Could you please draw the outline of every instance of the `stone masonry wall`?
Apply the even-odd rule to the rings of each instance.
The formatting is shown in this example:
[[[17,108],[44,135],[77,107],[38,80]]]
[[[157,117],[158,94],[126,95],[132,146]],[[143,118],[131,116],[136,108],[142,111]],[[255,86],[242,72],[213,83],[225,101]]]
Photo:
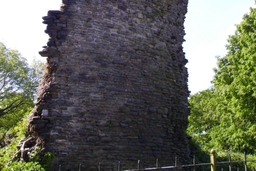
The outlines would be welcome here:
[[[47,16],[43,17],[44,22],[47,26],[46,32],[50,38],[40,55],[47,57],[47,71],[41,82],[38,93],[38,102],[31,113],[28,129],[36,144],[42,146],[44,150],[53,152],[55,156],[52,170],[58,170],[58,166],[61,165],[62,170],[78,170],[79,165],[84,170],[96,170],[97,165],[100,161],[104,165],[114,166],[120,161],[124,168],[135,168],[137,160],[141,160],[142,166],[152,166],[158,157],[160,165],[171,165],[174,158],[177,154],[181,162],[187,161],[189,155],[188,142],[185,132],[188,122],[188,104],[187,99],[189,95],[187,83],[188,74],[185,67],[186,61],[182,46],[184,34],[184,20],[187,9],[187,0],[64,0],[60,11],[49,11]]]

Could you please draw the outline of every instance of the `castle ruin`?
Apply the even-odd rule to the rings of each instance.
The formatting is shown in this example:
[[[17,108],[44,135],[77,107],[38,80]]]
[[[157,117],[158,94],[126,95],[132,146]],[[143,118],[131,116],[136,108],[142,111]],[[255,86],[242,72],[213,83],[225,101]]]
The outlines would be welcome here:
[[[189,155],[188,142],[185,132],[188,122],[188,99],[189,93],[187,83],[188,74],[185,66],[187,62],[183,50],[182,44],[184,40],[184,21],[187,8],[188,0],[62,0],[63,4],[59,11],[49,11],[47,16],[43,17],[43,23],[47,25],[46,32],[50,38],[40,55],[47,58],[47,69],[38,91],[38,101],[30,115],[28,126],[29,133],[35,144],[41,146],[43,150],[52,152],[54,156],[52,170],[58,170],[59,166],[65,171],[75,171],[80,167],[84,170],[96,170],[99,162],[103,165],[114,166],[120,161],[124,168],[134,168],[139,159],[143,166],[150,166],[158,158],[160,165],[171,165],[177,155],[181,162],[187,161]]]

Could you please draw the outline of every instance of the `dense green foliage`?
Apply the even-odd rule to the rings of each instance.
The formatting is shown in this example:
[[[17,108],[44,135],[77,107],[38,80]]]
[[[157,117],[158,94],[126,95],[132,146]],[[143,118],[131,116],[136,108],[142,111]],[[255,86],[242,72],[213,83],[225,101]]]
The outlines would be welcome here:
[[[188,134],[192,136],[195,141],[204,149],[209,151],[212,148],[223,151],[244,152],[252,154],[256,154],[256,72],[256,9],[252,8],[249,14],[244,15],[243,20],[237,27],[235,34],[229,37],[227,48],[228,51],[226,56],[218,59],[217,67],[215,70],[215,76],[213,80],[213,89],[203,91],[191,96],[189,100],[191,112],[189,119],[189,123]]]
[[[44,156],[44,162],[41,162],[41,157],[40,148],[36,148],[32,151],[31,152],[30,156],[32,156],[29,162],[22,162],[17,160],[17,155],[18,151],[17,146],[20,140],[26,136],[26,131],[27,117],[24,117],[23,121],[18,122],[17,124],[6,132],[7,136],[5,138],[6,141],[9,141],[8,145],[4,146],[5,147],[0,148],[0,170],[5,171],[23,170],[30,171],[42,171],[47,170],[50,166],[50,162],[53,158],[53,155],[50,153],[45,153]]]
[[[38,61],[33,61],[32,65],[28,64],[25,58],[21,57],[17,50],[8,49],[3,43],[0,43],[0,170],[30,170],[28,169],[37,170],[43,170],[42,166],[38,162],[38,158],[34,158],[28,163],[19,162],[16,160],[18,150],[17,147],[19,141],[23,138],[27,136],[26,128],[27,118],[29,113],[34,105],[33,102],[35,98],[36,89],[42,74],[43,67],[43,63]]]

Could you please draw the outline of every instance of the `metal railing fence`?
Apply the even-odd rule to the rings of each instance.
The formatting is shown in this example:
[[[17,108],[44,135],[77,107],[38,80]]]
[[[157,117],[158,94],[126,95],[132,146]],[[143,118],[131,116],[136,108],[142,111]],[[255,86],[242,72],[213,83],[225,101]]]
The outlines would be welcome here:
[[[97,167],[96,165],[97,170],[100,171],[184,171],[224,171],[224,168],[228,171],[249,171],[247,164],[249,162],[256,162],[256,161],[252,160],[247,160],[246,154],[244,152],[244,159],[242,160],[232,161],[229,153],[228,157],[228,161],[225,161],[217,162],[216,158],[216,154],[215,150],[211,150],[210,155],[210,162],[206,163],[196,163],[195,155],[193,158],[193,162],[190,164],[183,165],[179,165],[177,157],[175,157],[174,165],[168,166],[160,166],[157,158],[154,167],[145,168],[141,168],[141,162],[139,159],[137,162],[137,168],[125,170],[122,169],[122,166],[120,161],[114,166],[105,165],[99,162]],[[82,162],[79,166],[78,171],[83,171]],[[241,167],[242,164],[244,168],[239,167],[235,168],[234,165],[239,163]],[[58,171],[62,171],[61,169],[62,165],[59,165],[59,167]],[[254,171],[255,169],[250,167],[250,171]],[[222,166],[226,166],[223,168]]]

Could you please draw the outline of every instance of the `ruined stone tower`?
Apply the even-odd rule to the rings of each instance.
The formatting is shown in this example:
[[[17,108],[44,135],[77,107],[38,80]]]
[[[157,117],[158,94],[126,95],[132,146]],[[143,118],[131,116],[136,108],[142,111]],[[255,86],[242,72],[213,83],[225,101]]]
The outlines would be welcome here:
[[[186,61],[182,46],[184,35],[184,20],[187,9],[187,0],[64,0],[60,11],[49,11],[47,16],[43,17],[44,22],[47,26],[46,32],[50,38],[40,55],[47,57],[47,71],[44,76],[38,91],[38,101],[34,109],[31,113],[28,128],[31,136],[34,140],[35,144],[40,145],[47,151],[51,151],[55,156],[52,169],[57,171],[60,164],[63,171],[78,170],[79,165],[84,170],[95,170],[100,161],[102,165],[115,166],[119,160],[124,168],[135,168],[137,160],[140,160],[143,166],[152,166],[157,157],[160,165],[172,165],[175,155],[179,156],[180,162],[187,160],[189,154],[187,138],[185,132],[188,121],[188,94]]]

